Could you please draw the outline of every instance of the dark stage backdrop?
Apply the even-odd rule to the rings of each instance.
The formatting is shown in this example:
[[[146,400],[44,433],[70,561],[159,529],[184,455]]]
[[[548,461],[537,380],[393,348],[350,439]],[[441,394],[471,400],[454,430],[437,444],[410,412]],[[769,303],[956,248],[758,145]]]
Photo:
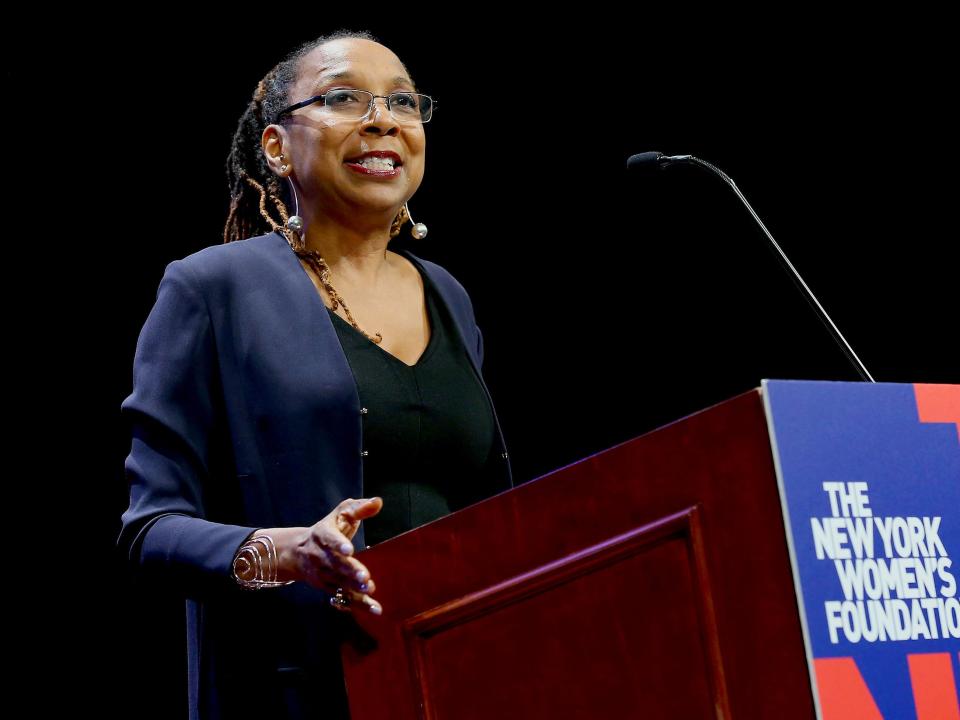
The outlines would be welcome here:
[[[717,178],[683,166],[652,177],[628,176],[624,161],[635,152],[692,153],[722,167],[732,176],[879,381],[960,382],[956,336],[955,115],[949,57],[934,17],[836,24],[835,18],[789,18],[750,31],[715,27],[713,35],[602,15],[525,24],[471,12],[448,26],[398,22],[397,7],[329,18],[287,7],[259,8],[256,21],[199,26],[157,8],[122,32],[86,30],[47,48],[57,69],[36,82],[22,54],[14,78],[47,100],[20,99],[36,123],[10,127],[31,133],[20,149],[50,151],[36,195],[59,212],[53,228],[64,279],[43,284],[38,303],[52,346],[49,377],[66,377],[68,446],[60,451],[72,466],[58,486],[75,524],[81,521],[89,544],[75,572],[84,584],[62,583],[58,589],[77,637],[59,676],[84,710],[95,703],[106,717],[147,699],[158,717],[179,717],[185,702],[183,601],[147,594],[129,582],[113,547],[127,496],[122,464],[129,447],[118,409],[130,389],[134,347],[167,262],[221,241],[227,202],[223,165],[237,121],[259,79],[296,43],[343,26],[370,30],[401,56],[421,88],[439,100],[437,114],[427,127],[426,175],[409,208],[430,230],[422,243],[405,235],[395,241],[447,267],[470,291],[486,343],[485,375],[501,418],[518,481],[526,481],[758,385],[764,377],[854,380],[855,373],[777,261],[744,207]]]

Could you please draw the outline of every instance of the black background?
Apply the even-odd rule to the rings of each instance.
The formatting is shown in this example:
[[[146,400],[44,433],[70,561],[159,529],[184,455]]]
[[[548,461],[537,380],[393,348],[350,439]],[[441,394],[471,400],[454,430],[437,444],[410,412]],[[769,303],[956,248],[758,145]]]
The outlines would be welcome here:
[[[688,166],[642,177],[625,172],[626,157],[645,150],[694,154],[719,166],[733,178],[879,382],[958,382],[956,227],[955,57],[936,17],[734,19],[698,22],[590,14],[527,21],[464,8],[445,25],[412,20],[394,6],[335,16],[284,8],[260,8],[255,19],[196,22],[179,11],[156,9],[139,18],[81,18],[54,38],[9,37],[4,56],[15,101],[7,114],[10,246],[15,252],[10,281],[35,280],[8,303],[30,367],[41,374],[23,430],[41,474],[34,486],[71,519],[42,534],[44,552],[31,567],[50,580],[55,611],[34,635],[35,679],[47,686],[49,668],[77,708],[100,708],[100,716],[125,715],[134,703],[162,717],[185,717],[183,599],[151,595],[132,585],[113,546],[128,499],[122,464],[129,447],[118,408],[130,390],[133,350],[167,262],[221,241],[227,203],[223,165],[237,121],[260,78],[297,43],[341,27],[370,30],[402,58],[421,90],[436,97],[439,109],[427,127],[426,178],[409,205],[414,218],[430,226],[427,240],[393,240],[448,268],[470,292],[486,344],[485,374],[505,433],[517,482],[523,482],[759,385],[762,378],[856,380],[857,375],[786,274],[746,210],[718,179]],[[22,520],[35,508],[11,499]],[[22,164],[35,180],[19,180]]]

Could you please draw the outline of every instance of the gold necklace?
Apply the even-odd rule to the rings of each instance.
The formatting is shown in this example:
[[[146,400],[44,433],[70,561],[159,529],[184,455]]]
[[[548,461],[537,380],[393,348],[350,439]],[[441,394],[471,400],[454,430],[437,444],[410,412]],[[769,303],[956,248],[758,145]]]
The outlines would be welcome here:
[[[381,333],[377,331],[373,337],[361,329],[354,319],[346,304],[329,281],[330,269],[318,251],[314,250],[299,250],[293,248],[296,255],[307,260],[320,280],[321,284],[330,296],[333,304],[332,309],[336,310],[338,305],[342,305],[348,320],[352,326],[373,342],[377,344],[381,343],[382,339]]]

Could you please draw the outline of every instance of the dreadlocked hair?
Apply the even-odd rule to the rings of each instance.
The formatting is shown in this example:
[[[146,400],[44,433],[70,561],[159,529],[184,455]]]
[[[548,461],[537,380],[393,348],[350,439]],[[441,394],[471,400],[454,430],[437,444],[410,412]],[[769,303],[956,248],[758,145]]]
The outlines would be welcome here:
[[[290,205],[292,199],[287,188],[268,166],[261,145],[263,131],[281,109],[289,105],[288,92],[296,79],[301,59],[316,47],[333,40],[347,38],[357,38],[380,42],[370,32],[342,30],[305,42],[293,50],[260,80],[249,103],[240,118],[226,162],[226,171],[230,198],[229,209],[223,232],[223,242],[226,243],[273,231],[280,232],[294,249],[304,250],[302,237],[285,225],[291,214]],[[401,209],[391,226],[390,237],[395,237],[408,217],[405,208]]]

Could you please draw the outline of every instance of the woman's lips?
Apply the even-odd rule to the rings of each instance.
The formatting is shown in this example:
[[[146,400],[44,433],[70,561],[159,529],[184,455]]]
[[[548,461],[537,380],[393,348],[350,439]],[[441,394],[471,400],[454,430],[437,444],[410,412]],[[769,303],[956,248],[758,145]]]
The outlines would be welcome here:
[[[387,178],[393,178],[399,176],[401,171],[402,165],[396,167],[392,170],[378,170],[367,168],[358,163],[348,162],[343,163],[353,171],[364,175]]]

